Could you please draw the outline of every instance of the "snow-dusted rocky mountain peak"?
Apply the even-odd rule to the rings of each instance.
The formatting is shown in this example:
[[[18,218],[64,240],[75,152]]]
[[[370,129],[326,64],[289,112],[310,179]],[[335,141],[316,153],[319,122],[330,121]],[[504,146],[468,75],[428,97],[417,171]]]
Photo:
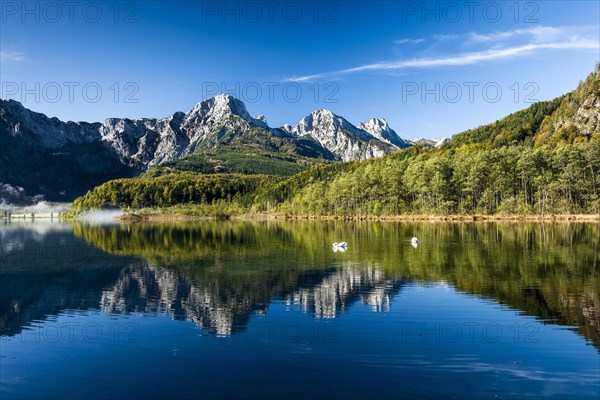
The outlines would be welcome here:
[[[266,124],[268,124],[266,117],[262,114],[260,114],[256,116],[255,119],[263,122]]]
[[[358,128],[362,129],[369,133],[376,138],[386,143],[391,144],[401,149],[405,148],[411,145],[399,137],[397,133],[391,128],[385,119],[381,118],[373,118],[358,125]]]
[[[304,118],[297,124],[293,126],[284,126],[289,132],[298,136],[310,135],[317,139],[320,136],[336,136],[337,132],[341,130],[345,131],[361,139],[366,140],[370,140],[370,135],[363,130],[356,127],[342,117],[334,114],[331,110],[316,110]]]
[[[376,138],[368,132],[353,125],[342,117],[335,114],[329,110],[316,110],[304,118],[295,125],[285,125],[282,129],[296,137],[309,136],[316,140],[322,146],[330,151],[342,160],[346,161],[353,160],[361,160],[381,156],[397,149],[395,147]]]
[[[238,116],[247,121],[256,125],[267,129],[269,127],[264,120],[253,118],[248,112],[244,103],[240,100],[230,95],[221,94],[203,101],[195,105],[186,115],[186,122],[196,121],[200,120],[204,122],[218,122],[232,115]]]
[[[358,127],[367,131],[372,134],[384,132],[388,132],[392,131],[387,122],[384,118],[372,118],[368,120],[359,124]]]

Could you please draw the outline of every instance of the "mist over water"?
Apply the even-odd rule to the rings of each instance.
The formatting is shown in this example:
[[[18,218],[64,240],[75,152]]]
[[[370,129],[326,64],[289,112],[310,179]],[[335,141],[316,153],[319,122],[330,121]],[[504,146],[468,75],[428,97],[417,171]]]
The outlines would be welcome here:
[[[100,210],[92,211],[85,213],[78,217],[78,220],[85,222],[92,223],[99,223],[103,224],[116,222],[116,218],[117,218],[123,215],[123,211],[116,209],[111,210]]]
[[[49,213],[57,214],[68,211],[72,208],[72,203],[60,202],[47,202],[42,194],[38,194],[33,196],[29,196],[23,187],[13,185],[0,182],[0,216],[3,211],[7,211],[13,214],[51,214]]]
[[[34,202],[14,202],[9,199],[0,197],[0,217],[5,212],[12,214],[22,215],[37,214],[53,214],[57,216],[61,213],[72,210],[72,203],[54,203],[43,200],[38,200]],[[107,210],[96,210],[87,212],[82,214],[77,217],[78,220],[83,222],[99,224],[114,223],[117,218],[123,215],[122,211],[118,209],[109,209]]]
[[[15,204],[8,202],[4,199],[0,199],[0,211],[9,211],[14,214],[28,214],[32,213],[39,214],[47,214],[52,213],[57,214],[71,210],[72,204],[70,203],[53,203],[42,200],[30,205],[23,205]]]

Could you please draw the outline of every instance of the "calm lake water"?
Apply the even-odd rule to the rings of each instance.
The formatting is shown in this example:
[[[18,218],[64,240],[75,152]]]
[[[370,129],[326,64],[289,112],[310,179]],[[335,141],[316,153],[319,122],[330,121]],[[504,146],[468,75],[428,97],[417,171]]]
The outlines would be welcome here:
[[[195,398],[212,399],[371,398],[518,399],[527,398],[596,399],[600,398],[600,224],[502,224],[254,222],[202,222],[174,224],[117,224],[109,225],[21,223],[0,224],[0,398],[108,399]],[[347,251],[333,251],[332,242],[348,241]],[[415,235],[421,240],[415,248],[409,240]]]

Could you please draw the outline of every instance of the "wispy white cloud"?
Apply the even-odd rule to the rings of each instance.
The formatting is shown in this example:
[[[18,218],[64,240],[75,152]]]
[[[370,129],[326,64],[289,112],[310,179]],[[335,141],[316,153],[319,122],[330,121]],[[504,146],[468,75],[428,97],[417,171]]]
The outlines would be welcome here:
[[[12,52],[0,51],[0,63],[19,62],[25,61],[26,59],[25,55],[22,53],[16,52]]]
[[[461,34],[439,34],[432,36],[435,41],[446,41],[463,40],[463,44],[469,45],[487,43],[496,43],[525,38],[532,42],[549,42],[569,39],[581,38],[592,35],[597,35],[599,26],[580,26],[576,27],[570,26],[557,27],[545,26],[533,26],[535,27],[517,29],[487,33],[469,32]]]
[[[537,26],[537,27],[522,29],[518,29],[507,31],[495,32],[487,34],[480,34],[473,32],[468,33],[467,36],[468,41],[473,42],[496,42],[524,36],[529,36],[533,40],[537,42],[551,41],[556,39],[566,33],[565,29],[555,27]]]
[[[438,41],[448,41],[455,40],[461,37],[461,35],[455,34],[437,34],[433,36],[434,39]]]
[[[286,80],[289,82],[304,82],[319,79],[336,77],[349,74],[368,71],[383,71],[398,70],[410,68],[428,68],[448,66],[461,66],[477,64],[496,60],[509,59],[520,56],[529,55],[545,50],[599,49],[600,45],[598,41],[583,39],[577,39],[559,42],[541,43],[530,43],[523,45],[501,48],[490,49],[447,56],[424,58],[417,58],[405,60],[388,61],[364,65],[346,69],[309,75],[291,77]]]
[[[405,38],[403,39],[394,40],[393,43],[396,44],[402,45],[403,44],[418,44],[426,41],[422,38],[413,39]]]

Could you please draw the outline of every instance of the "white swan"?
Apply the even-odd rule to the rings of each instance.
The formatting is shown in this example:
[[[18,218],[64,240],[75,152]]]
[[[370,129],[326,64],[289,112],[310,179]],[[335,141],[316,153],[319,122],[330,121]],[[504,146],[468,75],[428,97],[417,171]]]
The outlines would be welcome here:
[[[411,244],[414,248],[418,248],[417,247],[419,243],[419,239],[417,237],[413,237],[411,240]]]
[[[333,245],[333,251],[336,252],[345,252],[347,249],[347,242],[334,242]]]

